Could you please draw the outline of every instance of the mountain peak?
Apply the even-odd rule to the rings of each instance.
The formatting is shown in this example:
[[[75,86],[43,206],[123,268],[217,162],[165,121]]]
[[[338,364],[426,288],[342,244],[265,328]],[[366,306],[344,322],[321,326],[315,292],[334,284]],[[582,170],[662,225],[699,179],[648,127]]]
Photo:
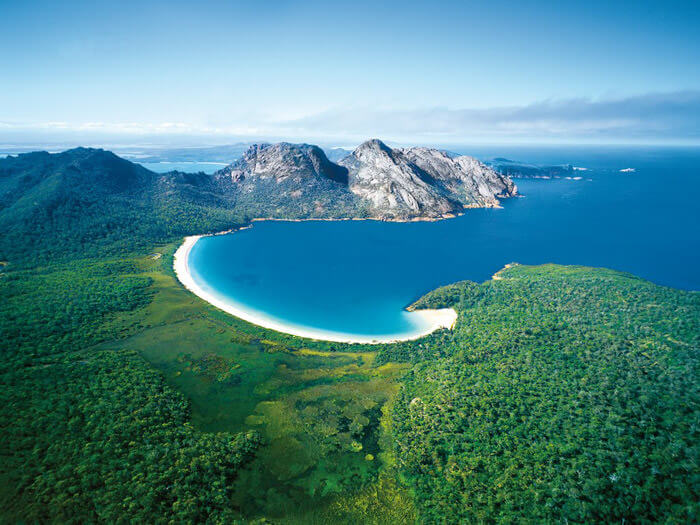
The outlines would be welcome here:
[[[471,157],[451,155],[444,151],[428,148],[391,148],[378,139],[373,139],[360,144],[351,155],[339,162],[349,170],[349,183],[351,191],[363,199],[369,201],[374,209],[386,217],[425,216],[436,217],[454,215],[466,207],[491,207],[499,205],[498,197],[514,195],[516,190],[511,181]]]
[[[370,139],[364,142],[357,147],[353,152],[360,152],[368,150],[371,151],[381,151],[387,153],[391,153],[392,149],[389,147],[382,141],[378,139],[374,138],[375,139]]]
[[[317,146],[308,144],[294,144],[286,142],[272,144],[265,143],[251,145],[241,158],[215,174],[220,177],[229,177],[232,182],[240,182],[248,178],[263,179],[271,179],[280,182],[290,178],[298,181],[308,177],[323,178],[346,184],[347,180],[347,170],[329,161],[322,149]]]

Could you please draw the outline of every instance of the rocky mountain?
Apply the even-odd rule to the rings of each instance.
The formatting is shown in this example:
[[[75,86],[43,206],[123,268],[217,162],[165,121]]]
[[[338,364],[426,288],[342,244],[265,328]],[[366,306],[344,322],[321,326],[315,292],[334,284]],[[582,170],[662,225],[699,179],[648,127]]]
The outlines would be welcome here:
[[[505,198],[513,196],[517,193],[517,189],[510,178],[504,176],[472,157],[464,155],[455,155],[441,150],[417,147],[401,150],[408,159],[421,169],[430,174],[436,180],[441,181],[447,190],[458,196],[459,201],[466,207],[494,207],[499,205],[499,198]]]
[[[241,158],[217,173],[219,177],[229,176],[233,182],[241,182],[246,180],[273,179],[278,183],[290,178],[297,182],[302,182],[309,177],[318,178],[324,178],[347,184],[347,170],[329,161],[322,149],[317,146],[306,144],[292,144],[283,142],[275,144],[257,144],[250,146]]]
[[[214,175],[234,194],[238,203],[247,209],[268,210],[266,216],[281,216],[293,209],[296,216],[370,217],[395,220],[430,219],[451,216],[469,207],[493,207],[499,205],[499,198],[514,196],[517,191],[512,181],[471,157],[455,156],[439,150],[423,148],[393,149],[375,138],[362,144],[336,164],[330,161],[320,148],[306,144],[297,145],[288,143],[253,145],[240,159]]]
[[[331,217],[336,218],[357,216],[361,211],[353,195],[348,189],[348,170],[328,160],[323,150],[314,145],[280,143],[252,145],[240,159],[214,174],[222,189],[247,216],[285,218]]]
[[[500,175],[472,157],[452,155],[440,150],[425,148],[392,149],[379,140],[374,139],[361,144],[351,155],[340,161],[341,165],[347,167],[349,172],[349,188],[355,194],[371,203],[371,209],[382,217],[403,218],[434,218],[455,214],[468,207],[493,207],[499,205],[498,198],[514,196],[517,190],[511,180]]]
[[[458,201],[451,195],[427,172],[419,168],[400,150],[393,150],[377,139],[362,143],[355,151],[339,163],[348,168],[350,181],[349,186],[351,191],[362,199],[369,201],[371,207],[378,215],[386,217],[416,217],[422,215],[429,217],[445,216],[457,212],[461,207]]]

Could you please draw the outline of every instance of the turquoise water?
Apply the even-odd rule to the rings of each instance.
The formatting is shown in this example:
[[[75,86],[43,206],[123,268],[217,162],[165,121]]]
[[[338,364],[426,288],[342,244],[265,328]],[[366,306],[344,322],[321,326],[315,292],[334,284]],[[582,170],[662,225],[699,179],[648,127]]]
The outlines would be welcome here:
[[[225,167],[227,163],[215,162],[176,162],[163,161],[159,162],[139,162],[143,166],[152,171],[158,173],[166,173],[172,171],[179,171],[191,173],[202,172],[209,174],[211,174]],[[138,163],[137,159],[133,161]]]
[[[503,208],[470,210],[462,217],[438,222],[398,223],[363,221],[258,222],[251,228],[237,233],[200,239],[191,252],[189,262],[195,281],[222,297],[290,324],[346,334],[376,335],[399,334],[416,330],[404,307],[425,293],[441,285],[460,280],[484,281],[508,262],[577,264],[625,270],[660,284],[687,289],[700,289],[700,210],[694,193],[699,181],[700,151],[683,149],[578,150],[525,150],[481,152],[482,157],[499,155],[542,164],[567,162],[590,169],[579,173],[583,180],[516,180],[523,197],[503,201]],[[636,168],[636,173],[619,173],[620,168]]]

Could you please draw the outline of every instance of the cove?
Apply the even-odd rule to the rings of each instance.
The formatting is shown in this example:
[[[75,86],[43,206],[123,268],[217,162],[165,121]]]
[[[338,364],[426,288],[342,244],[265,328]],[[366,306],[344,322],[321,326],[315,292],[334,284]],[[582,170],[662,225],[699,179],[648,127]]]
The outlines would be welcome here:
[[[659,284],[688,289],[698,289],[700,244],[696,230],[700,219],[694,195],[681,189],[697,183],[700,156],[696,150],[662,150],[651,155],[646,151],[635,150],[598,157],[589,153],[577,164],[589,167],[580,180],[516,180],[523,197],[503,201],[503,209],[470,209],[462,217],[436,222],[399,223],[364,221],[255,222],[254,227],[226,235],[203,237],[191,247],[186,261],[194,282],[220,301],[277,323],[280,331],[295,333],[294,328],[313,333],[317,339],[339,340],[352,335],[359,342],[407,338],[425,331],[426,321],[405,311],[406,307],[422,295],[439,286],[461,280],[485,281],[507,263],[540,264],[548,262],[603,267],[630,272]],[[618,172],[629,165],[635,168],[635,173]]]

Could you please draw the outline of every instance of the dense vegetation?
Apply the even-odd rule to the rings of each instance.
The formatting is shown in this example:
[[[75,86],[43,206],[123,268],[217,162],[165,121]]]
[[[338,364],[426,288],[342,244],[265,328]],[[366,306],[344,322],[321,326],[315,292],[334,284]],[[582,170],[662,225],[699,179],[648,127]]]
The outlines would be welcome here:
[[[420,301],[421,306],[455,306],[461,314],[454,334],[434,339],[415,352],[408,345],[386,349],[380,358],[416,361],[393,408],[397,454],[404,474],[416,490],[416,500],[427,522],[529,521],[585,522],[694,522],[698,519],[700,412],[698,347],[700,332],[700,295],[664,288],[619,272],[572,267],[514,267],[501,271],[498,279],[479,285],[466,282],[439,289]]]
[[[95,349],[94,344],[106,339],[118,338],[138,328],[133,322],[115,319],[115,314],[126,314],[148,303],[150,279],[139,276],[131,265],[78,261],[68,266],[31,272],[12,272],[1,277],[0,338],[3,342],[3,358],[0,373],[4,387],[0,392],[0,422],[3,437],[1,446],[3,520],[80,522],[91,521],[117,521],[127,514],[132,520],[149,521],[170,515],[180,519],[225,521],[230,514],[230,485],[237,471],[259,445],[258,434],[208,434],[196,431],[189,422],[191,409],[184,398],[165,384],[164,379],[133,351],[114,352]]]
[[[228,317],[192,297],[177,284],[171,269],[174,244],[158,245],[161,241],[177,241],[185,234],[228,229],[248,219],[207,176],[173,173],[159,176],[101,150],[77,149],[57,155],[37,153],[0,160],[0,222],[6,235],[0,238],[0,338],[2,342],[0,417],[3,438],[0,448],[0,521],[112,522],[117,521],[208,521],[224,523],[269,515],[304,522],[311,511],[318,519],[354,518],[359,511],[344,493],[361,490],[364,522],[378,515],[412,516],[413,508],[403,488],[380,474],[380,410],[395,390],[400,367],[373,368],[371,354],[327,355],[328,345],[319,344],[310,352],[302,340],[269,332]],[[400,500],[400,512],[385,504]],[[277,409],[286,414],[281,427]]]
[[[0,362],[0,522],[230,522],[263,519],[286,523],[629,522],[697,522],[700,479],[698,467],[700,298],[697,293],[672,290],[618,272],[571,267],[511,267],[486,284],[460,283],[436,290],[418,302],[416,307],[455,307],[460,313],[457,327],[414,342],[377,347],[311,342],[258,328],[221,313],[183,290],[172,275],[172,254],[181,235],[228,229],[248,219],[250,210],[203,175],[157,175],[103,151],[78,149],[58,155],[34,154],[0,160],[0,337],[3,358]],[[309,212],[302,201],[282,211],[292,218]]]
[[[175,172],[159,175],[106,151],[80,148],[53,155],[39,152],[0,159],[0,226],[4,234],[0,237],[0,260],[12,259],[12,263],[32,265],[56,260],[120,254],[146,249],[154,245],[194,231],[205,232],[221,231],[242,224],[245,218],[204,174],[184,174]]]

